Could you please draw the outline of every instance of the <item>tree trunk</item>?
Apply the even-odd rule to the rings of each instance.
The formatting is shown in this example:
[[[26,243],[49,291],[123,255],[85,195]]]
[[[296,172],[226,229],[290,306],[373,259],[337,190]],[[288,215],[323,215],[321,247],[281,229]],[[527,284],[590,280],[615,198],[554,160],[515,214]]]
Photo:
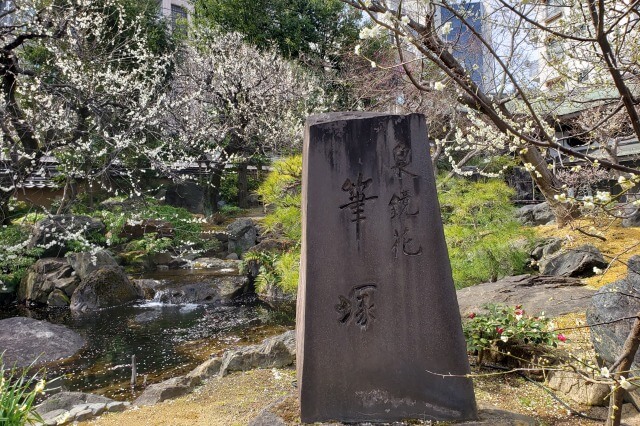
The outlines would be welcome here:
[[[638,312],[631,331],[626,340],[623,346],[622,352],[616,363],[612,366],[612,370],[615,370],[615,378],[619,381],[622,374],[629,376],[629,372],[640,344],[640,312]],[[606,426],[619,426],[621,423],[621,415],[624,392],[622,388],[616,386],[612,392],[610,398],[608,413],[607,417]]]
[[[205,185],[205,189],[206,193],[205,197],[204,210],[205,216],[209,216],[218,211],[218,206],[220,189],[222,174],[224,166],[220,167],[214,167],[211,172],[209,179],[208,185]]]
[[[558,226],[563,227],[579,214],[577,207],[558,201],[554,197],[562,193],[561,184],[553,174],[547,167],[547,164],[538,148],[534,146],[530,146],[520,154],[520,156],[524,164],[530,164],[536,168],[530,172],[534,182],[545,198],[554,214]]]
[[[0,225],[11,225],[11,220],[9,208],[9,202],[14,193],[10,192],[6,192],[2,191],[0,194]]]
[[[57,215],[63,214],[70,208],[72,204],[76,199],[78,194],[76,182],[72,178],[68,178],[65,183],[63,195],[60,205],[56,212]]]
[[[238,207],[245,209],[248,208],[248,199],[249,195],[248,190],[248,186],[247,163],[243,162],[238,167],[238,178],[237,182],[238,196]]]

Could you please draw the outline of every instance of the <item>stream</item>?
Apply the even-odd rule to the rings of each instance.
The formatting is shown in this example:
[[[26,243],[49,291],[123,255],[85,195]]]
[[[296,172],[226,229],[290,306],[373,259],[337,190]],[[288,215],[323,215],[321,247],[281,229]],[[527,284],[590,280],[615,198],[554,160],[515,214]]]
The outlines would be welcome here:
[[[261,302],[253,295],[241,297],[226,305],[201,303],[192,303],[186,295],[177,298],[175,289],[205,284],[220,277],[220,271],[214,272],[186,270],[173,270],[144,275],[138,278],[162,280],[153,299],[78,316],[73,315],[68,311],[47,311],[18,308],[0,313],[0,319],[15,316],[25,316],[65,325],[81,334],[87,341],[86,346],[72,358],[46,366],[48,378],[53,378],[67,390],[97,393],[118,400],[132,400],[142,392],[145,375],[148,384],[157,382],[186,373],[213,355],[219,354],[230,347],[258,343],[267,337],[281,333],[293,327],[295,312],[291,307],[275,309]],[[136,357],[138,379],[134,388],[130,386],[132,354]]]

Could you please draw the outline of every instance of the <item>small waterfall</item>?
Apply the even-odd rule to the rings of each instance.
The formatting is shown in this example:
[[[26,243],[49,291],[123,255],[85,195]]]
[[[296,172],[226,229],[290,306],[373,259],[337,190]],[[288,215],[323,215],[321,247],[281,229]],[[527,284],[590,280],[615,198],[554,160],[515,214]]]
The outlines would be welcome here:
[[[177,305],[181,305],[194,302],[191,300],[182,291],[173,289],[163,289],[161,290],[156,290],[153,298],[144,303],[144,306],[156,306]]]

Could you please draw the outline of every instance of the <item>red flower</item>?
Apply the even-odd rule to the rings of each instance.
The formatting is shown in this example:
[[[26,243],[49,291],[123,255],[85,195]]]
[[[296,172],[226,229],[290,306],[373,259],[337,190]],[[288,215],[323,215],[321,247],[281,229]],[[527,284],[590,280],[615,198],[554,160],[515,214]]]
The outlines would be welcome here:
[[[468,318],[472,319],[475,318],[476,314],[472,312],[473,313],[468,314]]]
[[[559,341],[564,342],[568,339],[567,338],[564,334],[558,334],[557,337]]]
[[[504,332],[504,328],[500,327],[496,327],[496,331],[498,334],[502,334]]]
[[[516,305],[515,308],[516,310],[520,310],[522,309],[522,305]]]
[[[514,311],[515,315],[518,315],[522,316],[524,314],[524,310],[523,310],[519,308]]]

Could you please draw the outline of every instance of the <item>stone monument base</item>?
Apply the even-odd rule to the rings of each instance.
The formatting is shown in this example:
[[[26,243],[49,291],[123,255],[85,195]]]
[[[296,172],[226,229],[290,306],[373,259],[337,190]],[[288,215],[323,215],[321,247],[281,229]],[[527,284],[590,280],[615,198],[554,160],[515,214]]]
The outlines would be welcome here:
[[[253,420],[249,422],[249,426],[286,426],[301,425],[299,418],[300,408],[299,401],[296,395],[293,393],[282,398],[275,403],[262,410]],[[533,426],[537,425],[537,421],[532,417],[495,408],[488,405],[479,404],[478,409],[478,420],[459,422],[445,422],[449,425],[478,426]],[[410,420],[412,422],[374,423],[379,426],[385,425],[396,426],[433,425],[428,421]],[[335,422],[326,422],[320,424],[323,426],[343,426],[343,423]],[[364,426],[375,425],[373,423],[349,423],[349,426]]]

